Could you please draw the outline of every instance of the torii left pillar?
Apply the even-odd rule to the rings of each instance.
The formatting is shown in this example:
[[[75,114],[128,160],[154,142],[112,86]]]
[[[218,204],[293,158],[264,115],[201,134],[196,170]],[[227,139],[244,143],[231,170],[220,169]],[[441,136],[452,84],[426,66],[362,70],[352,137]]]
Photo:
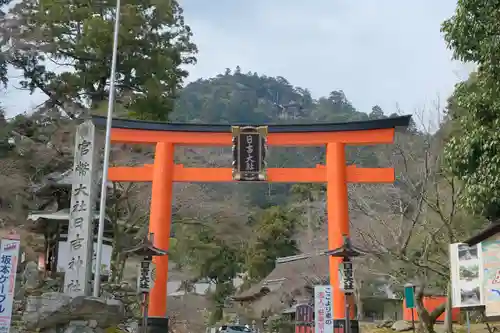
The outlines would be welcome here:
[[[150,210],[150,217],[149,232],[154,234],[154,245],[159,248],[168,251],[170,242],[173,184],[174,158],[174,153],[175,147],[173,143],[167,142],[158,142],[156,146],[154,164],[152,188],[152,194]],[[153,261],[156,265],[156,279],[150,295],[149,311],[148,316],[163,318],[167,316],[167,293],[168,271],[168,254],[164,256],[153,257]]]

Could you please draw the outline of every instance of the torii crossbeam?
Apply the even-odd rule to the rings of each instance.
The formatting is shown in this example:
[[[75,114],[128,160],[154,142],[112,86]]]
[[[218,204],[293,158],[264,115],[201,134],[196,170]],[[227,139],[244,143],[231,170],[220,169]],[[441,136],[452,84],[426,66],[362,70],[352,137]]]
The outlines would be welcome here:
[[[267,182],[327,183],[328,249],[339,248],[343,243],[343,235],[349,235],[349,227],[347,183],[394,183],[394,168],[358,168],[354,166],[346,166],[345,145],[393,144],[395,127],[407,128],[412,116],[403,116],[385,119],[342,123],[306,125],[268,125],[267,144],[277,146],[326,146],[326,165],[318,165],[314,168],[267,168]],[[213,146],[232,146],[231,125],[184,124],[162,123],[116,119],[112,123],[111,142],[116,143],[155,144],[155,155],[154,164],[140,167],[110,167],[108,181],[133,182],[152,182],[152,193],[149,230],[155,235],[154,246],[168,251],[170,238],[171,218],[172,187],[174,182],[233,182],[231,168],[191,168],[174,164],[174,150],[176,145]],[[151,293],[149,308],[149,317],[166,317],[167,302],[168,256],[154,258],[157,269],[155,285]],[[335,321],[343,319],[345,306],[344,296],[339,287],[339,275],[338,270],[341,258],[329,257],[330,283],[332,287],[334,316]],[[92,117],[96,126],[104,126],[107,118],[99,117]]]

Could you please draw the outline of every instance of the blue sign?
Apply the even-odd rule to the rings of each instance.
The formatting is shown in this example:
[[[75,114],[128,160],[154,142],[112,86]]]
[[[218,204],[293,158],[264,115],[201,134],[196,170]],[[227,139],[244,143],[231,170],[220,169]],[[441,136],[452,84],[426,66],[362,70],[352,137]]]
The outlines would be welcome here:
[[[408,310],[409,309],[415,308],[415,288],[413,285],[409,284],[408,284],[404,286],[404,292],[405,306]]]

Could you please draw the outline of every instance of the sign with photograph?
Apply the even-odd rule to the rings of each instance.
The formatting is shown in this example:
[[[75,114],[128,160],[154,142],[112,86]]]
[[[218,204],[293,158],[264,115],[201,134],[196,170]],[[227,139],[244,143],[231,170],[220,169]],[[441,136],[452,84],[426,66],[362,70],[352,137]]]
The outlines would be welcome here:
[[[266,164],[265,162],[266,148],[267,126],[256,127],[250,126],[243,127],[233,126],[232,128],[233,144],[233,179],[241,181],[261,181],[266,180]]]
[[[318,286],[318,285],[314,287],[315,317],[314,315],[315,327],[315,333],[330,333],[334,331],[333,307],[332,298],[332,293],[331,286]]]
[[[484,305],[484,301],[482,284],[483,278],[483,268],[481,244],[471,246],[461,243],[450,244],[449,250],[453,297],[453,307],[476,307]]]

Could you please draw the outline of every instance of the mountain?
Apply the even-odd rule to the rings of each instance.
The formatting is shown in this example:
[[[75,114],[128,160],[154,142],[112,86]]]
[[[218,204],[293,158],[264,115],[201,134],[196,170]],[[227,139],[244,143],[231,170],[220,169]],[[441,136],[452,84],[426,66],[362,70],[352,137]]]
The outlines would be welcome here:
[[[257,124],[280,123],[300,123],[337,122],[361,120],[384,117],[381,107],[374,106],[371,114],[356,111],[342,91],[332,91],[329,96],[314,100],[307,89],[295,87],[282,77],[271,77],[263,76],[250,72],[244,75],[238,67],[233,73],[229,68],[225,73],[209,79],[201,79],[187,85],[182,91],[177,101],[175,110],[170,116],[171,122],[186,122],[228,124],[237,123],[253,123]]]
[[[229,68],[225,73],[209,79],[201,79],[187,85],[180,94],[175,109],[170,116],[171,122],[183,122],[225,124],[245,123],[252,124],[293,124],[341,122],[385,118],[384,112],[380,107],[374,106],[369,114],[357,111],[342,91],[332,91],[328,96],[314,100],[307,89],[293,86],[284,77],[269,77],[250,72],[244,75],[238,67],[233,73]],[[324,163],[325,154],[324,147],[269,147],[268,167],[313,167],[317,164]],[[248,195],[251,204],[263,208],[284,202],[291,186],[290,184],[237,184],[240,189]],[[225,149],[195,148],[184,149],[183,163],[187,165],[195,160],[197,166],[229,166],[232,158],[230,148]],[[348,147],[347,161],[362,166],[376,166],[380,165],[372,147]],[[232,184],[205,185],[205,187],[216,193],[227,195]]]

